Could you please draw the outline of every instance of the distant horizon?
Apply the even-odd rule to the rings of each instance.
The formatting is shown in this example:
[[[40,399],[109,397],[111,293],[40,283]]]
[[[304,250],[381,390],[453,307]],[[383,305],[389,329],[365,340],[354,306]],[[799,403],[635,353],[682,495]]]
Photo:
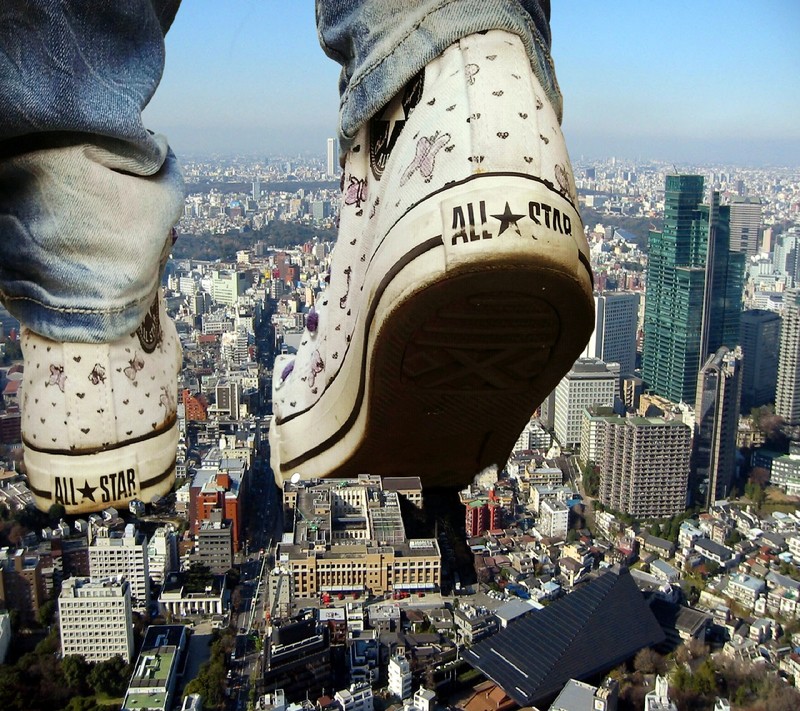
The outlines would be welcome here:
[[[564,131],[572,158],[612,155],[629,161],[643,155],[668,162],[792,168],[800,166],[800,50],[795,33],[800,25],[800,4],[793,0],[774,0],[769,3],[732,0],[723,5],[676,0],[665,5],[622,0],[609,4],[572,0],[552,5],[553,58],[564,99]],[[326,139],[337,132],[339,66],[322,54],[316,33],[313,3],[279,4],[274,0],[231,0],[226,4],[197,0],[182,5],[166,40],[167,51],[165,76],[144,116],[147,128],[167,135],[178,156],[196,153],[291,153],[324,150]]]
[[[573,165],[580,165],[586,163],[601,163],[614,160],[628,164],[684,167],[689,168],[732,168],[746,170],[773,170],[800,171],[800,163],[796,164],[765,163],[760,164],[710,160],[706,161],[648,157],[642,155],[634,157],[619,154],[593,155],[580,154],[576,155],[574,151],[570,151]],[[293,151],[276,153],[265,150],[240,150],[224,151],[215,149],[201,150],[191,150],[178,153],[178,160],[186,162],[214,159],[227,161],[244,160],[256,162],[266,160],[283,160],[304,159],[324,161],[326,157],[324,144],[320,150],[310,147]],[[339,182],[339,177],[330,178],[330,182]]]

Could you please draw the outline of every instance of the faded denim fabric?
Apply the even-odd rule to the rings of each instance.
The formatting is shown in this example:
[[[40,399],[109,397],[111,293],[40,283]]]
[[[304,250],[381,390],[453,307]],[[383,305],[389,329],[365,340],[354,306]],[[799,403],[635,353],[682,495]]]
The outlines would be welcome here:
[[[482,30],[504,29],[521,37],[529,56],[533,70],[548,95],[560,122],[562,102],[551,58],[550,4],[548,0],[383,0],[316,0],[318,32],[323,51],[342,65],[339,85],[341,100],[338,131],[342,153],[347,151],[361,125],[380,110],[412,77],[459,39]]]
[[[88,0],[3,0],[0,4],[0,297],[12,314],[37,333],[57,341],[109,342],[135,330],[152,302],[171,243],[170,233],[183,208],[183,179],[165,138],[144,128],[140,115],[160,82],[164,61],[164,38],[181,0],[135,0],[92,2]],[[522,37],[533,67],[560,116],[561,101],[550,57],[549,0],[316,0],[318,31],[324,51],[343,65],[341,77],[340,144],[345,151],[355,133],[423,67],[461,37],[485,29],[504,28]]]
[[[115,2],[3,0],[0,4],[0,296],[12,314],[37,333],[59,341],[104,342],[134,331],[154,299],[161,267],[171,243],[170,232],[183,206],[183,180],[165,138],[146,131],[140,115],[159,83],[164,63],[163,38],[179,2]]]

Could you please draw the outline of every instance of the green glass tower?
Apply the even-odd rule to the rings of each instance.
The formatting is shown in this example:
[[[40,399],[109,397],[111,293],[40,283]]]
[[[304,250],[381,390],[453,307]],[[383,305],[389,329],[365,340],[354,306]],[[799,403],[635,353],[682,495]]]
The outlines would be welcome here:
[[[744,271],[744,254],[730,252],[729,206],[719,206],[718,195],[714,193],[710,205],[703,205],[704,178],[696,175],[668,175],[666,179],[664,223],[662,231],[650,231],[644,326],[643,378],[649,390],[674,402],[694,403],[699,371],[705,360],[722,346],[735,347],[738,341]]]

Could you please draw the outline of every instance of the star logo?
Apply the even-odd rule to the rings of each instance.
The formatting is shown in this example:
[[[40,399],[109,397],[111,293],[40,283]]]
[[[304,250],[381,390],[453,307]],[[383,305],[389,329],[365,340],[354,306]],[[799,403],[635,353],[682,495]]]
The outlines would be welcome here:
[[[84,487],[76,489],[83,495],[83,499],[89,499],[95,503],[94,492],[98,487],[93,487],[88,484],[88,480],[85,479]]]
[[[526,216],[523,214],[514,214],[511,210],[508,202],[506,202],[504,212],[500,214],[494,214],[490,216],[499,220],[501,224],[499,229],[498,236],[501,235],[512,225],[519,236],[521,236],[519,228],[517,224],[518,220]]]

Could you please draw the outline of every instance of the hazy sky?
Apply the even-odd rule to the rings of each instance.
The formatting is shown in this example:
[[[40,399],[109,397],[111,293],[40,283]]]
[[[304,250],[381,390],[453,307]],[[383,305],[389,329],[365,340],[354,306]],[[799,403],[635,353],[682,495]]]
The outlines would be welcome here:
[[[800,166],[800,3],[796,0],[657,0],[612,0],[554,0],[552,14],[553,54],[565,104],[564,128],[572,157],[638,157],[685,163],[711,162]],[[178,154],[199,151],[287,154],[302,151],[324,153],[326,136],[335,135],[339,68],[318,48],[312,0],[185,0],[167,39],[167,66],[162,83],[144,117],[149,128],[167,134]]]

